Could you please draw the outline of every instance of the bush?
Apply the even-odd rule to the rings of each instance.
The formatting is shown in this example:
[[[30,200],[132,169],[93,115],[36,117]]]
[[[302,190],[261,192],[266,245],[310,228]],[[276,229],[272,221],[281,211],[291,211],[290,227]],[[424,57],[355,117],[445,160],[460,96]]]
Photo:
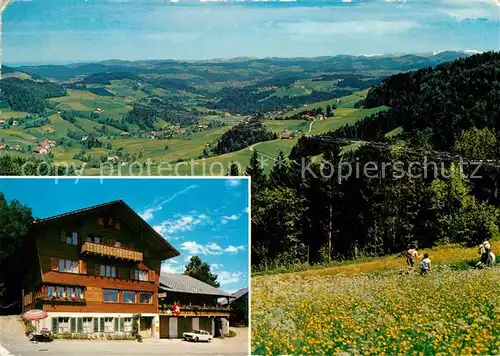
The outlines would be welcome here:
[[[142,342],[142,336],[140,335],[139,328],[139,323],[141,315],[142,314],[134,314],[132,318],[132,330],[131,334],[133,338],[137,340],[138,342]]]

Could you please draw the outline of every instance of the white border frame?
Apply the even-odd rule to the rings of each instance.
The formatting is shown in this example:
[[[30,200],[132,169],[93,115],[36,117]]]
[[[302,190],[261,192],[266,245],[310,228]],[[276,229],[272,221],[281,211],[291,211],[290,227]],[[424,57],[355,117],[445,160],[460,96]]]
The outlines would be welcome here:
[[[218,180],[247,180],[248,198],[248,263],[247,281],[249,297],[248,314],[248,355],[251,355],[251,296],[251,209],[251,176],[0,176],[0,182],[4,179],[24,179],[28,180],[41,179],[47,180],[52,179],[56,181],[53,183],[57,185],[59,180],[74,180],[76,185],[80,179],[89,180],[100,180],[102,185],[105,180],[122,179],[120,180],[136,179],[147,180],[145,179],[172,180],[193,180],[197,179]],[[2,351],[0,348],[0,355],[2,355]],[[0,192],[2,187],[0,183]]]

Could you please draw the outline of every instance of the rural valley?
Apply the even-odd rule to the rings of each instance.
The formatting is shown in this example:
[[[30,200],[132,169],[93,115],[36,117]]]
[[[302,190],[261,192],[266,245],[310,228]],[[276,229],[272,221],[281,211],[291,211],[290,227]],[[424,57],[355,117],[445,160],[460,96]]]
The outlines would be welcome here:
[[[270,161],[264,170],[269,171],[281,150],[287,156],[301,136],[326,133],[385,109],[384,105],[365,108],[361,104],[370,89],[390,75],[410,70],[434,66],[444,61],[469,56],[462,52],[444,52],[433,54],[390,56],[346,56],[282,59],[278,58],[260,59],[239,58],[231,60],[181,62],[177,61],[110,61],[64,65],[4,66],[0,88],[2,92],[0,122],[0,154],[47,161],[54,165],[69,165],[88,175],[103,173],[114,174],[119,170],[133,174],[141,171],[146,163],[154,167],[161,163],[179,164],[176,172],[153,170],[151,174],[174,175],[224,175],[233,161],[241,170],[245,169],[254,150]]]

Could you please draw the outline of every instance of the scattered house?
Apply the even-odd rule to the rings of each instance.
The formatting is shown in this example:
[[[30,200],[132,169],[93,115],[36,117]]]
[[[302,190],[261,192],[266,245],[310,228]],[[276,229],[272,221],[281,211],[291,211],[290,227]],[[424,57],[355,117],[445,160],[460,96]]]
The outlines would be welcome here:
[[[80,139],[83,141],[87,141],[88,140],[88,136],[84,136]]]
[[[208,129],[208,125],[198,125],[198,128],[203,129]]]
[[[159,287],[160,338],[182,338],[182,333],[197,329],[205,330],[216,337],[229,333],[229,326],[230,306],[227,304],[223,306],[217,303],[219,298],[226,298],[227,302],[233,296],[194,278],[183,274],[161,273]],[[173,307],[177,302],[179,306],[179,313],[175,316]]]
[[[12,126],[18,126],[18,121],[14,120],[12,124]]]
[[[97,113],[102,113],[105,111],[103,109],[99,108],[98,108],[94,111]]]
[[[14,149],[16,150],[14,151],[20,151],[23,149],[19,146],[21,145],[16,145]]]
[[[117,156],[111,156],[107,157],[107,162],[110,162],[115,163],[119,162],[119,157]]]
[[[44,140],[38,145],[43,148],[47,150],[50,150],[51,148],[56,146],[56,142],[53,140]]]
[[[211,144],[207,143],[205,145],[206,148],[210,147],[210,145]]]
[[[303,114],[305,115],[302,115],[302,119],[313,120],[315,120],[315,117],[307,114]]]
[[[324,116],[321,114],[320,114],[316,116],[316,119],[320,120],[324,120]]]
[[[59,116],[62,112],[61,111],[57,111],[57,113]]]
[[[120,133],[120,136],[127,136],[131,135],[129,132],[123,131]]]
[[[161,331],[158,309],[158,296],[159,278],[162,261],[179,255],[178,251],[122,200],[118,200],[35,221],[23,248],[24,263],[23,296],[21,302],[23,312],[32,309],[41,309],[48,313],[48,317],[34,324],[38,332],[45,327],[55,333],[62,333],[100,335],[131,334],[133,314],[140,313],[139,332],[143,338],[158,338]]]
[[[4,120],[0,120],[0,125],[2,125],[6,124],[6,121]]]
[[[38,146],[33,149],[34,152],[42,155],[48,154],[49,151],[45,148],[40,146]]]
[[[239,290],[232,294],[233,300],[220,300],[220,305],[231,306],[231,313],[229,319],[232,325],[239,325],[248,326],[249,299],[248,297],[249,293],[248,288],[244,288]]]
[[[293,137],[292,133],[288,131],[287,131],[280,133],[280,139],[292,139]]]
[[[151,134],[151,138],[155,138],[160,136],[161,134],[161,132],[159,131],[152,131]]]

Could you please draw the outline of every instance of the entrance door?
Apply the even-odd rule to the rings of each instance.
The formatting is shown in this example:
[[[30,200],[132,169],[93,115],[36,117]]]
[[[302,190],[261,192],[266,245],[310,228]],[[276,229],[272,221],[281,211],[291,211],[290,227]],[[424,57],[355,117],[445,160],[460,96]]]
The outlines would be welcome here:
[[[169,336],[169,318],[165,316],[160,316],[160,338],[168,338]]]
[[[208,333],[212,334],[212,319],[207,317],[200,317],[199,322],[199,326],[200,330],[204,330],[210,332]]]
[[[192,331],[192,318],[190,317],[179,317],[178,320],[178,337],[182,337],[183,333]]]

